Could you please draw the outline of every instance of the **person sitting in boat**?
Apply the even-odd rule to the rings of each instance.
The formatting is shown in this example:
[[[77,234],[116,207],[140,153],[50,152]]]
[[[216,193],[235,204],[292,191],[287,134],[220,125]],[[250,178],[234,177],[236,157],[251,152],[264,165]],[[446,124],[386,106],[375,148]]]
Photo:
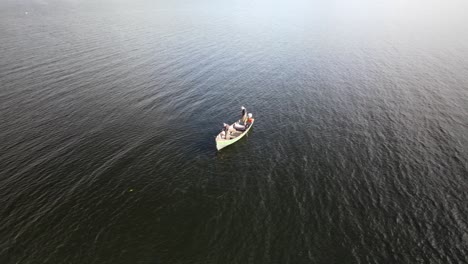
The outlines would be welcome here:
[[[226,139],[226,131],[223,129],[220,134],[221,139]]]
[[[236,132],[236,130],[234,126],[235,125],[229,125],[225,123],[224,124],[224,130],[223,128],[224,135],[224,139],[229,140],[231,137],[231,133]],[[223,139],[223,134],[221,134],[221,135]]]
[[[246,122],[245,128],[247,128],[252,124],[254,119],[253,120],[253,115],[254,114],[250,113],[248,114],[248,118]]]
[[[243,105],[241,108],[242,110],[240,122],[242,122],[244,125],[247,120],[247,111],[245,107]]]

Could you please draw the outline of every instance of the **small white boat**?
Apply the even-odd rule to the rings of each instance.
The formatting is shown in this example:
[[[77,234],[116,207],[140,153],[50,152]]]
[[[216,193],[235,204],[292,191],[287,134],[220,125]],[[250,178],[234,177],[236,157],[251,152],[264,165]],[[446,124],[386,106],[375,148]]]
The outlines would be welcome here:
[[[248,133],[248,132],[252,127],[254,123],[254,119],[252,117],[252,121],[248,127],[245,131],[240,131],[232,132],[230,135],[230,139],[226,139],[222,138],[221,133],[222,135],[222,131],[217,135],[216,140],[216,146],[218,151],[236,142],[240,139],[246,134]]]

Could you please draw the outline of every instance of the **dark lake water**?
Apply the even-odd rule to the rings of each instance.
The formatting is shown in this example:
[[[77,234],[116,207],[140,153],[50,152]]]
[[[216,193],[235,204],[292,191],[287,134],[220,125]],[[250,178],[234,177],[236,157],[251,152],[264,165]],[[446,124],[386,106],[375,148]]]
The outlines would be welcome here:
[[[21,263],[240,263],[466,263],[468,256],[468,30],[467,3],[462,1],[309,1],[140,1],[4,0],[0,2],[0,264]],[[257,120],[247,137],[218,153],[213,139],[224,123],[237,120],[244,104]]]

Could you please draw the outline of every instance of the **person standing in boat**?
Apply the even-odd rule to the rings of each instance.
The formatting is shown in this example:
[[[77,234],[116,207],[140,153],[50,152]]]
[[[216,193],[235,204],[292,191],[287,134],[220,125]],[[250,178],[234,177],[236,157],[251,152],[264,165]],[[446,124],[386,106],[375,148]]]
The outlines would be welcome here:
[[[245,124],[247,120],[247,111],[245,107],[243,105],[241,108],[242,110],[241,117],[240,121],[245,125]]]

